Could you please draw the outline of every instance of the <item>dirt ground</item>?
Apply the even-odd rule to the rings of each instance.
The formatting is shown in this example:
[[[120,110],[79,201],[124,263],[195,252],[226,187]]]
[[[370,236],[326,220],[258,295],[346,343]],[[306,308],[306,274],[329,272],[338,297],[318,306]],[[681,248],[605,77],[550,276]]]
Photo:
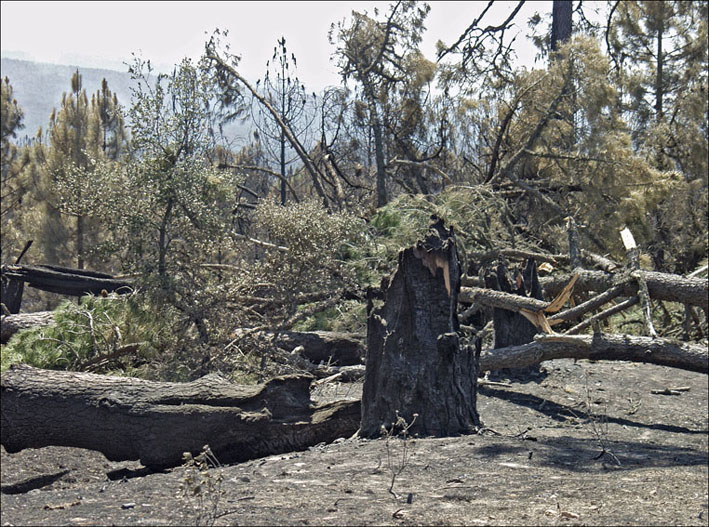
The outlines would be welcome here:
[[[9,455],[2,449],[1,525],[184,525],[215,522],[221,525],[709,525],[708,391],[707,375],[642,364],[556,360],[542,366],[543,373],[530,381],[513,380],[480,386],[478,408],[486,429],[477,435],[448,438],[358,440],[343,438],[331,444],[209,470],[211,480],[218,487],[202,499],[181,497],[179,490],[188,473],[182,466],[163,473],[148,473],[136,462],[112,463],[96,452],[70,448],[50,447]],[[315,388],[313,400],[356,398],[361,394],[361,384],[331,384]]]

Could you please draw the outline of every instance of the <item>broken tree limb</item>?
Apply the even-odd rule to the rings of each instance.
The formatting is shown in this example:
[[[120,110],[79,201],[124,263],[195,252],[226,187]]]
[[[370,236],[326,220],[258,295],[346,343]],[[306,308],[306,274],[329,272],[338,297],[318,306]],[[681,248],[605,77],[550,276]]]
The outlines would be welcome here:
[[[343,401],[312,407],[310,399],[311,375],[294,375],[276,378],[263,385],[249,386],[235,385],[218,375],[211,374],[189,383],[166,383],[85,373],[44,370],[22,365],[12,367],[2,374],[0,383],[2,408],[0,441],[10,454],[26,448],[37,448],[51,445],[84,448],[100,451],[111,461],[139,459],[145,466],[172,466],[181,464],[183,452],[198,454],[207,443],[221,462],[234,462],[277,453],[303,449],[321,442],[352,435],[359,427],[360,401]]]
[[[580,318],[586,313],[595,309],[621,295],[623,291],[622,286],[615,286],[604,292],[595,296],[584,302],[574,307],[558,313],[548,318],[550,323],[557,320],[572,320]]]
[[[525,290],[524,284],[527,279],[520,276],[522,283],[516,290],[517,294],[492,289],[474,288],[461,288],[460,300],[464,302],[477,303],[500,310],[512,311],[523,316],[535,327],[541,329],[547,333],[552,333],[550,324],[561,323],[561,319],[557,319],[550,323],[545,313],[557,313],[570,297],[579,274],[575,274],[566,285],[551,302],[547,302],[522,295]],[[503,338],[498,338],[499,331],[496,327],[496,342],[502,342],[502,347],[512,344],[527,342],[533,337],[534,332],[526,331],[527,335],[522,337],[522,341],[512,342],[508,341]],[[501,280],[493,276],[489,276],[485,278],[493,287],[500,287],[501,282],[505,289],[511,290],[512,286],[507,279]],[[496,326],[500,325],[502,312],[496,310]],[[503,276],[499,267],[497,276]],[[519,333],[519,328],[512,331]],[[509,333],[509,329],[504,331]]]
[[[513,346],[482,352],[480,359],[480,371],[492,371],[504,368],[522,368],[548,360],[564,358],[599,360],[619,360],[654,364],[707,374],[709,370],[709,357],[705,346],[668,339],[598,333],[593,335],[538,335],[533,342],[517,346]]]
[[[638,289],[638,295],[642,309],[645,332],[652,337],[657,337],[652,318],[652,306],[650,296],[648,289],[647,282],[641,273],[636,272],[640,270],[639,255],[639,250],[637,246],[632,233],[629,228],[626,227],[620,231],[620,235],[627,253],[627,257],[629,265],[633,271],[630,275],[637,281]]]
[[[524,297],[517,295],[491,289],[474,287],[464,287],[460,289],[459,300],[463,302],[483,305],[488,307],[499,308],[517,312],[524,308],[533,311],[540,311],[545,309],[549,304],[548,302],[529,297]]]
[[[689,278],[678,275],[642,270],[638,270],[634,273],[642,275],[647,284],[650,298],[687,304],[702,307],[705,311],[709,311],[709,280],[698,278]],[[637,282],[627,282],[628,276],[621,274],[612,274],[601,271],[594,271],[584,270],[578,272],[579,278],[575,286],[576,292],[587,291],[603,292],[624,281],[622,296],[631,297],[637,294]],[[540,278],[540,282],[547,297],[556,296],[569,282],[571,275],[560,275],[551,277]]]
[[[54,312],[50,311],[42,311],[40,312],[4,315],[0,319],[0,343],[6,344],[16,332],[33,327],[44,326],[51,324],[54,319]]]

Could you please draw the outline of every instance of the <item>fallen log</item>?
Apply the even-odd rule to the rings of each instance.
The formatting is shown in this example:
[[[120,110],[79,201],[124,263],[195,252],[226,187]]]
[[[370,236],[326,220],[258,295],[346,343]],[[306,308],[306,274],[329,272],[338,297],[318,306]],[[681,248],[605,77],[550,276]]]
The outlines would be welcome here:
[[[86,294],[100,295],[102,291],[122,293],[127,293],[133,291],[133,286],[131,282],[114,278],[110,275],[103,273],[46,265],[35,266],[15,265],[7,265],[2,267],[1,273],[4,279],[27,283],[31,287],[50,292],[74,296],[82,296]]]
[[[50,371],[22,365],[12,367],[1,375],[0,385],[2,406],[0,441],[9,453],[52,445],[84,448],[100,451],[111,461],[139,459],[145,466],[173,466],[181,463],[184,451],[197,455],[207,443],[221,462],[233,462],[305,448],[355,433],[360,423],[360,401],[342,401],[312,407],[309,388],[313,377],[308,375],[294,375],[276,378],[263,385],[251,386],[236,385],[214,373],[188,383],[167,383],[78,372]]]
[[[642,277],[647,284],[649,294],[652,299],[669,301],[698,306],[709,312],[709,280],[698,278],[689,278],[678,275],[642,270],[636,270],[630,275],[631,279],[636,275]],[[573,274],[579,274],[575,287],[575,292],[588,291],[602,292],[618,285],[622,286],[622,296],[629,297],[638,295],[638,285],[637,280],[628,281],[628,275],[619,274],[610,274],[603,271],[580,270]],[[553,297],[563,290],[573,275],[559,275],[557,276],[540,278],[540,282],[547,297]]]
[[[33,327],[44,326],[51,324],[54,319],[54,313],[51,311],[40,311],[40,312],[3,315],[0,319],[0,343],[6,344],[16,332]]]
[[[593,335],[537,335],[532,343],[481,352],[480,360],[480,371],[492,371],[504,368],[522,368],[548,360],[564,358],[600,360],[618,360],[648,363],[708,374],[709,372],[709,357],[705,346],[668,339],[636,336],[597,333]]]
[[[302,332],[292,331],[287,331],[279,334],[275,342],[278,347],[290,352],[301,346],[300,354],[314,364],[327,363],[343,366],[362,364],[365,355],[364,336],[350,333],[323,331]]]

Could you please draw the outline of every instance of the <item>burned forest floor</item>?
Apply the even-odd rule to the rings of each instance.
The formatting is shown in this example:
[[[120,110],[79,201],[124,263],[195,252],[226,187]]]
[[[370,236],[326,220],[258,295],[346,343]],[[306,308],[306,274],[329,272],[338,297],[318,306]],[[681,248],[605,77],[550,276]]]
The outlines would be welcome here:
[[[481,434],[447,438],[339,439],[332,444],[210,469],[198,493],[186,467],[151,474],[137,462],[111,463],[98,453],[74,448],[50,447],[11,454],[2,449],[1,525],[188,525],[197,523],[223,525],[708,525],[708,394],[707,375],[645,364],[563,360],[544,363],[539,374],[522,379],[496,376],[479,388],[478,408],[485,427]],[[329,383],[313,388],[313,401],[359,398],[362,384]]]

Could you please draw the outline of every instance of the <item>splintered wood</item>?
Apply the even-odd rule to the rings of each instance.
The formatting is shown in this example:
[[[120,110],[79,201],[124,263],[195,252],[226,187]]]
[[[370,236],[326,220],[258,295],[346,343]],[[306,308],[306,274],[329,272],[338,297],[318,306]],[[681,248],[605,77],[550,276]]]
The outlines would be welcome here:
[[[414,247],[414,254],[417,258],[421,259],[423,264],[431,273],[431,275],[435,277],[438,268],[443,269],[443,273],[446,289],[450,298],[451,293],[450,274],[448,258],[446,254],[437,250],[429,251]]]

